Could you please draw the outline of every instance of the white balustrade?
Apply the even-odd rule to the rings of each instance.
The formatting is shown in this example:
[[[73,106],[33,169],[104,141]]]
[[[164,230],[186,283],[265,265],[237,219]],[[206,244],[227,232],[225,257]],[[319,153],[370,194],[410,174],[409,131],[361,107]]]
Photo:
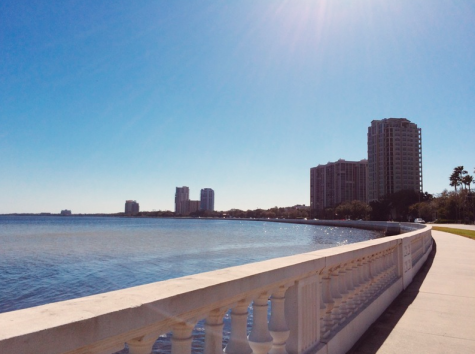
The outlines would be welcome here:
[[[336,341],[345,345],[341,351],[348,350],[371,323],[355,327],[347,326],[364,313],[371,313],[373,317],[380,314],[389,304],[410,282],[427,257],[432,245],[430,227],[408,233],[340,247],[323,252],[319,251],[220,270],[63,302],[23,310],[0,314],[0,353],[75,354],[95,354],[112,352],[127,342],[130,354],[149,354],[157,338],[162,334],[172,332],[171,342],[172,354],[191,354],[194,323],[204,319],[204,352],[208,354],[223,352],[223,343],[227,342],[224,352],[235,354],[298,354],[306,352],[326,352],[325,347]],[[231,330],[228,338],[223,338],[223,318],[230,308]],[[251,330],[248,337],[248,307],[252,300],[252,313]],[[383,302],[374,300],[384,293]],[[270,296],[270,317],[268,321]]]

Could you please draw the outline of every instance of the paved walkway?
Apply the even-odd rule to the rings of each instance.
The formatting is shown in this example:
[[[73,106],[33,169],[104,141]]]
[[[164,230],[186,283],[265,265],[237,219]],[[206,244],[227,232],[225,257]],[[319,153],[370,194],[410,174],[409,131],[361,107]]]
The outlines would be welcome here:
[[[386,311],[364,335],[349,353],[356,354],[381,353],[385,354],[390,353],[432,353],[457,353],[475,353],[475,240],[456,235],[438,231],[432,231],[432,235],[435,241],[435,246],[431,255],[411,284],[390,306]],[[475,230],[475,226],[459,225],[450,225],[455,228],[466,228]],[[448,227],[449,225],[438,225]]]

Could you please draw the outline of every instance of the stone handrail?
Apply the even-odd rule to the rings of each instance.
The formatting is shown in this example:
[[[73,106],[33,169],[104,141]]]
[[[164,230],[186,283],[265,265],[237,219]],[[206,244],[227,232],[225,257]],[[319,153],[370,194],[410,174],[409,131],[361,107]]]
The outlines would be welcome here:
[[[426,259],[432,247],[431,227],[427,226],[422,229],[399,235],[214,271],[56,303],[0,314],[0,353],[45,354],[65,353],[72,354],[110,353],[123,349],[126,342],[131,354],[148,354],[157,338],[164,333],[172,332],[172,354],[191,353],[192,331],[197,321],[205,319],[205,353],[222,353],[223,337],[223,317],[231,308],[231,331],[224,353],[343,353],[348,350],[394,299],[407,286]],[[252,307],[252,327],[248,336],[247,328],[249,303]],[[271,304],[270,317],[268,321],[269,300]]]

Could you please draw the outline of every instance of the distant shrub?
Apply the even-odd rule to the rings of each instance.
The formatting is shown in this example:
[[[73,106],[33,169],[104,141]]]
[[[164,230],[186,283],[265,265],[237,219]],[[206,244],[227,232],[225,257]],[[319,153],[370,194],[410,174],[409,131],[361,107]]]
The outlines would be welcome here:
[[[443,224],[447,224],[456,223],[456,221],[455,220],[447,219],[438,219],[434,221],[434,223]]]

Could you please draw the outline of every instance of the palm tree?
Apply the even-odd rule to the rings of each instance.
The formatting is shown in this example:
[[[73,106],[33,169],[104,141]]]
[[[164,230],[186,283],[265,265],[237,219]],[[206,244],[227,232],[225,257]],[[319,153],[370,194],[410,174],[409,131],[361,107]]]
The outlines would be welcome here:
[[[450,186],[454,187],[456,192],[457,192],[457,188],[460,184],[459,178],[458,174],[454,171],[450,177],[449,178],[450,182]]]
[[[472,176],[467,174],[468,175],[465,175],[462,179],[462,183],[466,186],[468,187],[469,192],[471,192],[471,190],[470,186],[473,181],[473,177]]]
[[[450,182],[450,186],[452,186],[456,189],[454,190],[457,191],[457,187],[461,185],[463,186],[462,183],[462,176],[468,173],[465,171],[463,166],[459,166],[455,168],[452,174],[449,178]]]
[[[467,171],[463,169],[463,165],[458,167],[462,167],[462,170],[459,177],[460,179],[460,181],[462,185],[463,189],[466,189],[466,185],[467,185],[464,181],[465,177],[469,176]]]

